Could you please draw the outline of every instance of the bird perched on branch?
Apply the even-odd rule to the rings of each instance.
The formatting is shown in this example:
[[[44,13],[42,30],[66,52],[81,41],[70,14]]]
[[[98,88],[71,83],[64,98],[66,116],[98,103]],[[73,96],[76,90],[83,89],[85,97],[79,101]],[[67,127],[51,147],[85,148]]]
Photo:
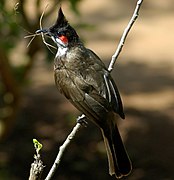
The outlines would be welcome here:
[[[38,33],[42,33],[50,36],[58,48],[56,56],[54,62],[54,70],[55,82],[58,89],[71,103],[89,119],[97,125],[101,130],[103,136],[107,154],[109,165],[109,171],[110,175],[114,175],[119,178],[126,176],[130,173],[132,168],[131,163],[124,146],[115,121],[114,117],[114,113],[117,113],[121,118],[125,119],[122,103],[119,92],[114,81],[111,76],[104,64],[96,54],[92,51],[84,46],[74,28],[69,24],[64,15],[60,7],[58,14],[57,22],[51,27],[47,29],[41,29],[36,32]]]

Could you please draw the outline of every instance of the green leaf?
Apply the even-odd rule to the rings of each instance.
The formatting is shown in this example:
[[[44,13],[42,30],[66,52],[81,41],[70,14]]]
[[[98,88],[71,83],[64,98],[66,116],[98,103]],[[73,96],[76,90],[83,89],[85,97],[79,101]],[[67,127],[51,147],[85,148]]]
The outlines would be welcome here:
[[[36,150],[37,153],[39,153],[39,152],[42,148],[43,145],[36,139],[33,139],[34,146]]]

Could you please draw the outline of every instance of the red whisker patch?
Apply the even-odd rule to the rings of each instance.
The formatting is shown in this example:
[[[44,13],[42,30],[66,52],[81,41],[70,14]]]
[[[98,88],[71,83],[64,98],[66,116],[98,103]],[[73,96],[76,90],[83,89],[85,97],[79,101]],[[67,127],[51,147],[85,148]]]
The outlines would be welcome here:
[[[65,44],[68,43],[68,40],[66,36],[62,35],[58,38]]]

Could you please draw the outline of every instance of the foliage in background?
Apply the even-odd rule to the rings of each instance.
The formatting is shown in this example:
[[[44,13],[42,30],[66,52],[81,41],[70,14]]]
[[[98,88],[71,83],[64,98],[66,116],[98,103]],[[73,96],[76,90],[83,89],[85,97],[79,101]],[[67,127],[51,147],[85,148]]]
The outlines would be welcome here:
[[[37,14],[37,16],[34,20],[30,18],[30,15],[27,10],[26,7],[27,0],[20,0],[16,2],[14,1],[8,2],[10,1],[0,0],[0,35],[1,39],[0,42],[0,140],[5,139],[12,130],[16,120],[17,115],[20,109],[20,99],[22,95],[21,91],[25,86],[28,81],[28,74],[33,67],[33,63],[37,52],[42,50],[41,45],[41,41],[33,41],[27,49],[27,45],[28,39],[25,41],[24,37],[28,32],[26,31],[35,32],[39,27],[39,18],[43,10],[42,1],[40,0],[34,1],[32,5],[34,7],[33,9],[37,12],[31,12]],[[78,14],[78,4],[81,0],[69,0],[70,9],[75,13]],[[53,12],[58,5],[58,1],[50,1],[51,7],[46,12],[44,16],[45,19]],[[22,59],[20,63],[15,63],[15,58]],[[24,45],[23,50],[19,51],[19,46]],[[47,56],[50,56],[49,51],[47,51]]]

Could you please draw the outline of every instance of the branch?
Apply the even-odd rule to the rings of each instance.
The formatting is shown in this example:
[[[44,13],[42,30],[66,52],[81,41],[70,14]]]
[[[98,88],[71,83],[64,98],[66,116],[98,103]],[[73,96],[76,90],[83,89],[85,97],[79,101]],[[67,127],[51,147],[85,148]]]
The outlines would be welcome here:
[[[134,23],[138,17],[140,8],[143,1],[144,0],[138,0],[133,14],[132,17],[129,22],[122,35],[120,41],[116,50],[113,56],[112,57],[112,58],[109,65],[108,70],[109,71],[111,72],[113,70],[114,66],[115,63],[119,55],[120,54],[123,47],[128,34]]]
[[[40,151],[42,148],[42,144],[40,143],[35,139],[33,139],[34,146],[36,151],[36,154],[34,156],[35,161],[31,164],[31,166],[29,180],[40,180],[41,178],[41,177],[44,167],[43,163],[41,159]]]
[[[70,133],[65,141],[61,147],[60,145],[59,151],[56,158],[54,163],[49,172],[45,180],[51,180],[51,179],[55,173],[61,161],[61,159],[63,155],[63,154],[73,138],[74,138],[76,134],[80,129],[84,122],[86,124],[85,118],[86,120],[86,118],[84,114],[81,115],[81,116],[77,118],[77,123],[75,127],[73,129],[71,133]]]

